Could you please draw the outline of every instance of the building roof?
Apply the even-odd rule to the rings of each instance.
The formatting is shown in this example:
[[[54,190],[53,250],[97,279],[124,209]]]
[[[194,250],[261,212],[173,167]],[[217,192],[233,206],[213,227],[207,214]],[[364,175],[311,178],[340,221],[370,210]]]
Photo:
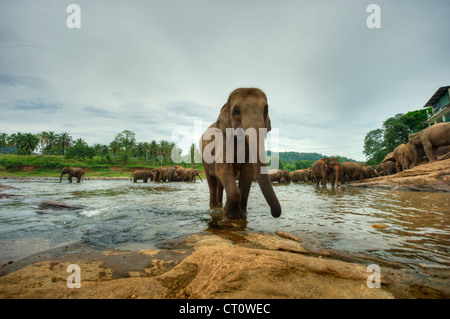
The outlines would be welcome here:
[[[450,88],[450,86],[443,86],[445,87],[440,87],[428,101],[423,107],[430,107],[434,105],[435,103],[446,90]]]

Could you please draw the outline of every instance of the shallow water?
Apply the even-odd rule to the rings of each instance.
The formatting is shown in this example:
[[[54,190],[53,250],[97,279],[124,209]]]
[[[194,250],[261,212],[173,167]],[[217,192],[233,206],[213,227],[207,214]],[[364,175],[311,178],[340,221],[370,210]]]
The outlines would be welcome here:
[[[159,248],[182,236],[205,231],[213,232],[226,230],[233,231],[269,232],[273,233],[277,230],[290,233],[302,239],[304,245],[310,249],[323,249],[362,254],[400,263],[407,268],[450,267],[450,196],[446,193],[434,193],[353,188],[349,187],[333,188],[301,183],[297,184],[273,185],[283,209],[281,218],[273,218],[257,184],[252,185],[248,205],[248,216],[246,221],[227,221],[223,219],[220,210],[210,210],[207,182],[185,183],[132,183],[127,180],[84,180],[81,184],[67,182],[59,183],[59,179],[9,180],[1,182],[19,189],[4,191],[24,196],[0,199],[0,263],[16,260],[47,249],[80,241],[109,248],[134,249]],[[44,214],[37,213],[40,203],[46,200],[53,200],[86,205],[85,209],[75,210],[57,210]],[[372,228],[377,224],[385,224],[386,228]]]

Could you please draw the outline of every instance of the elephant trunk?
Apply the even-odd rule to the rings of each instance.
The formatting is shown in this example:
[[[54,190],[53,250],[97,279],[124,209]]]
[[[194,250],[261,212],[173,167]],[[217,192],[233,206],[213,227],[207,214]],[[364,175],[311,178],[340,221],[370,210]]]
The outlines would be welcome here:
[[[271,209],[271,215],[276,218],[281,215],[281,206],[272,186],[267,169],[265,162],[265,157],[266,153],[265,151],[264,142],[265,136],[260,136],[259,131],[257,134],[257,141],[258,145],[257,150],[257,161],[253,165],[254,178],[258,181],[259,186],[263,195]],[[264,157],[264,164],[261,160],[261,157]]]
[[[339,165],[335,165],[334,167],[335,173],[335,182],[337,186],[340,186],[339,179]]]
[[[62,178],[64,174],[64,172],[62,172],[60,176],[60,184],[62,182]]]

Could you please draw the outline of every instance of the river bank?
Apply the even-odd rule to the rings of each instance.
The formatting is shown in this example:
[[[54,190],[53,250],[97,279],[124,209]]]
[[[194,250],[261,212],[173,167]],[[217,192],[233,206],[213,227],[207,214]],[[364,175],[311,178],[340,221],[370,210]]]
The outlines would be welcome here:
[[[375,178],[352,182],[347,185],[353,187],[369,187],[387,189],[399,190],[445,192],[450,192],[450,159],[446,159],[440,161],[419,165],[411,169],[403,171],[393,175],[377,177]]]
[[[18,262],[0,266],[0,298],[143,298],[172,299],[251,298],[264,299],[281,298],[285,299],[360,298],[390,299],[395,298],[450,298],[450,286],[443,284],[442,278],[448,279],[449,273],[439,273],[437,280],[409,270],[401,269],[393,263],[388,265],[364,256],[350,256],[326,251],[316,252],[305,249],[299,241],[282,233],[274,234],[242,232],[224,232],[220,234],[199,234],[191,235],[177,242],[172,242],[167,249],[157,249],[133,251],[105,250],[94,250],[83,245],[65,246],[32,256]],[[71,264],[79,265],[81,272],[81,288],[67,288],[67,267]],[[374,280],[368,264],[380,264],[380,288],[369,288]]]

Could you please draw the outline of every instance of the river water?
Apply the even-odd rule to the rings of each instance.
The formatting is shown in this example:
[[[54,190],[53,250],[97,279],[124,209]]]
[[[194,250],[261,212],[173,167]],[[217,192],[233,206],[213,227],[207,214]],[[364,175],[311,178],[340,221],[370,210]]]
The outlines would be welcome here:
[[[58,246],[81,242],[109,248],[133,250],[138,249],[161,248],[173,241],[187,235],[202,232],[244,231],[273,233],[278,230],[301,238],[304,246],[310,249],[320,249],[365,255],[399,263],[408,268],[450,268],[450,196],[446,193],[415,192],[345,187],[317,186],[313,184],[273,184],[283,210],[280,218],[273,218],[257,184],[252,185],[248,205],[248,216],[246,221],[228,221],[221,217],[221,210],[209,210],[209,191],[206,181],[193,183],[132,183],[128,180],[85,180],[78,184],[65,181],[61,184],[57,178],[24,180],[13,179],[3,180],[3,184],[18,188],[4,191],[22,196],[0,199],[0,263],[16,260]],[[40,212],[39,204],[47,200],[62,201],[87,207],[76,211],[64,210],[47,211],[47,215]]]

